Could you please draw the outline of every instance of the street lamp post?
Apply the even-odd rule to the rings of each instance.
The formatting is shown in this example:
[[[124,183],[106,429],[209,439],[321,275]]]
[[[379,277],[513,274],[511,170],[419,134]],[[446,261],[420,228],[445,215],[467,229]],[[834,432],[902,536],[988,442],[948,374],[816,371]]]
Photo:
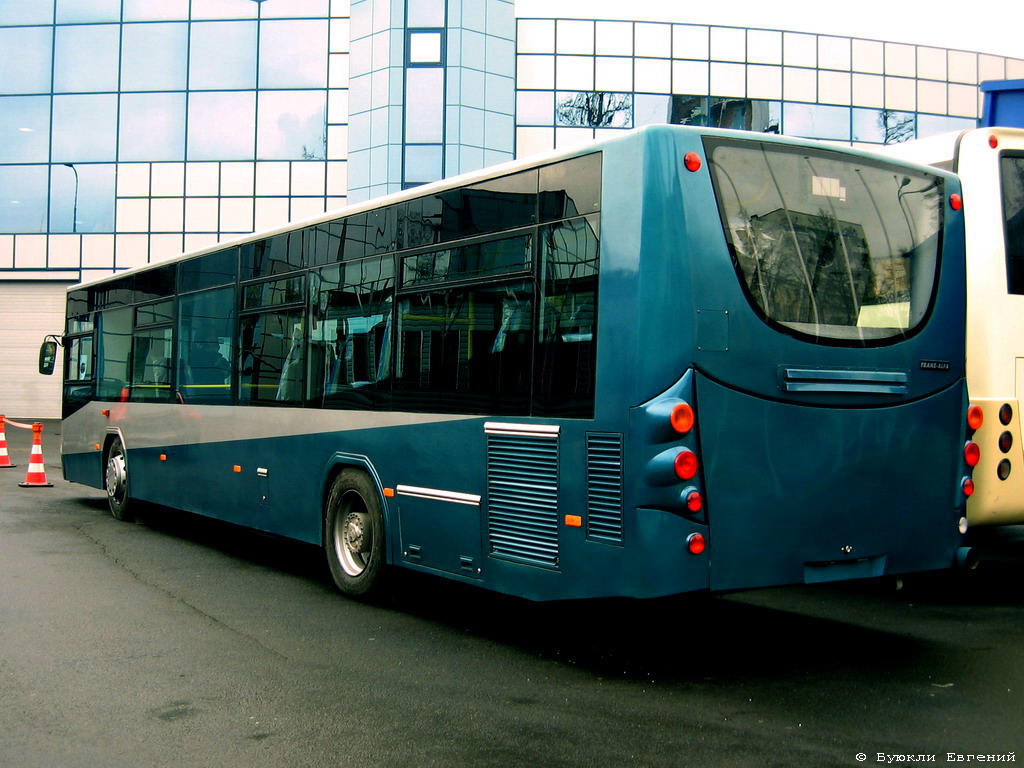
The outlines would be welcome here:
[[[79,187],[79,177],[77,169],[72,163],[63,163],[64,166],[69,168],[73,171],[75,178],[75,187],[73,209],[73,233],[77,233],[77,210]]]

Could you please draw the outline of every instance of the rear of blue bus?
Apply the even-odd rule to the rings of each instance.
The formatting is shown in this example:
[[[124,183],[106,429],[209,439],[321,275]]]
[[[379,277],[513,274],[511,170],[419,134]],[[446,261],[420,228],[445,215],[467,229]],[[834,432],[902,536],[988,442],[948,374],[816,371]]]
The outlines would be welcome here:
[[[606,326],[603,345],[637,350],[634,363],[604,374],[637,393],[629,430],[630,507],[636,510],[638,533],[666,514],[673,518],[684,562],[677,587],[724,590],[880,576],[947,568],[966,553],[960,548],[975,448],[970,442],[964,369],[964,256],[960,190],[955,176],[855,153],[749,134],[655,130],[646,133],[641,161],[645,193],[633,208],[644,224],[633,268],[607,214],[603,225],[604,270],[618,269],[630,279],[606,283],[605,306],[638,297],[635,322]],[[625,171],[628,160],[606,155],[605,179]]]

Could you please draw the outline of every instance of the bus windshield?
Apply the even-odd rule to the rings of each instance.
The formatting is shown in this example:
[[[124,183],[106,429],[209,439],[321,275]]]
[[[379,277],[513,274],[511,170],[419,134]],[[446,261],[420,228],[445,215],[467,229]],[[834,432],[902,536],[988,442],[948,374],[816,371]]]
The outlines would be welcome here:
[[[942,180],[934,175],[823,150],[727,139],[707,139],[707,150],[720,211],[733,259],[751,304],[765,320],[790,332],[823,343],[863,345],[886,343],[904,338],[920,326],[928,313],[937,276],[942,203]]]

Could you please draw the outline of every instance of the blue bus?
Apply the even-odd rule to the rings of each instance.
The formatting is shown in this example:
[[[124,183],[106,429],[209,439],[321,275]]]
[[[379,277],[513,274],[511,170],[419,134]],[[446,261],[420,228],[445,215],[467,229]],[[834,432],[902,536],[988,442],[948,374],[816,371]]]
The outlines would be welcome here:
[[[616,138],[424,186],[69,289],[65,332],[63,469],[66,480],[106,489],[114,516],[130,519],[140,501],[177,508],[322,546],[337,588],[352,597],[374,593],[393,567],[409,568],[536,600],[616,596],[646,597],[828,581],[948,568],[960,554],[973,456],[964,377],[964,233],[957,178],[942,171],[787,137],[654,125]]]

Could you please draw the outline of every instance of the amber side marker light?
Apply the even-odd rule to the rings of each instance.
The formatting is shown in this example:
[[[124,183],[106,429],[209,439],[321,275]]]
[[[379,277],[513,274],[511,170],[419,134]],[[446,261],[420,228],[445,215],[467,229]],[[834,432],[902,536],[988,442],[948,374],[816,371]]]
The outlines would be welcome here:
[[[984,412],[980,405],[972,405],[968,408],[967,415],[967,421],[968,425],[972,430],[976,430],[980,429],[984,421]]]

